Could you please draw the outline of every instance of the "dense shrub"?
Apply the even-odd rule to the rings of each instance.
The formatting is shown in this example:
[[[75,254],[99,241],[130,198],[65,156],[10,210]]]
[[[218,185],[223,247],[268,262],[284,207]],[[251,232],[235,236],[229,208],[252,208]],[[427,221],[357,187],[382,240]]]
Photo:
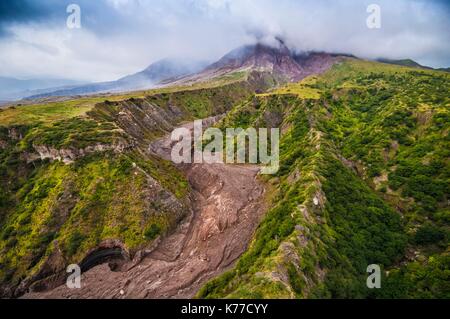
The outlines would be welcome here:
[[[145,237],[149,240],[153,240],[154,239],[161,233],[161,229],[158,225],[154,224],[152,224],[146,229],[144,233]]]
[[[423,245],[437,243],[445,238],[445,233],[443,230],[436,226],[428,222],[421,226],[416,232],[414,237],[414,241],[416,244]]]

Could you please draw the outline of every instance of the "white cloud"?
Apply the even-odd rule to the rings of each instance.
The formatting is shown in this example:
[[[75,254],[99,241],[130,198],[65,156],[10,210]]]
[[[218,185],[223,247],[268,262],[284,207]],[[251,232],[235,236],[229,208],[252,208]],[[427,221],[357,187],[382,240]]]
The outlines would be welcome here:
[[[80,0],[84,28],[80,30],[70,30],[53,23],[11,25],[9,30],[14,36],[0,39],[0,75],[8,76],[31,77],[51,76],[95,81],[112,80],[124,75],[138,71],[154,61],[169,56],[214,60],[237,46],[254,42],[257,37],[267,40],[282,35],[289,45],[299,50],[319,50],[351,53],[364,57],[412,58],[434,66],[450,66],[450,44],[448,40],[450,27],[449,12],[434,2],[398,0],[394,2],[385,0],[369,1],[251,0],[105,0],[104,7]],[[367,5],[376,1],[382,9],[382,29],[370,29],[366,28]]]

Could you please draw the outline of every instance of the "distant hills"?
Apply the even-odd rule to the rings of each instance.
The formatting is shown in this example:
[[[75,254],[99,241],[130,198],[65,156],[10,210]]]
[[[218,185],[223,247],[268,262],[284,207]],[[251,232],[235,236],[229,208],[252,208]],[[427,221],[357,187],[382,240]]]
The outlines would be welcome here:
[[[411,59],[401,59],[397,60],[389,59],[384,59],[383,58],[376,60],[379,62],[390,64],[398,65],[403,66],[411,67],[429,69],[433,69],[430,67],[424,66],[418,63]]]
[[[422,65],[411,59],[401,59],[397,60],[380,58],[381,59],[377,59],[378,62],[390,64],[403,66],[417,68],[432,70],[438,70],[446,72],[450,72],[450,68],[442,68],[434,69],[434,68]]]
[[[0,99],[5,101],[10,100],[17,100],[31,95],[38,94],[55,91],[55,88],[65,88],[72,87],[78,85],[83,84],[83,82],[71,80],[63,79],[31,79],[25,80],[7,77],[0,77]]]
[[[28,96],[28,99],[44,98],[50,96],[59,96],[86,95],[100,93],[113,93],[122,92],[145,89],[153,87],[163,80],[173,79],[196,72],[203,68],[207,64],[204,62],[185,60],[185,61],[174,59],[165,59],[154,63],[142,71],[119,79],[116,81],[102,82],[65,88]]]

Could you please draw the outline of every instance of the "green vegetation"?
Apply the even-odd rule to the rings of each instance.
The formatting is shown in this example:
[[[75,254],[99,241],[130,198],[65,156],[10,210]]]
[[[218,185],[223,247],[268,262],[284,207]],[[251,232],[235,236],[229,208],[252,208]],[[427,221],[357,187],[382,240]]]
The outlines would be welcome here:
[[[251,246],[232,270],[206,284],[197,295],[201,298],[286,298],[365,298],[369,297],[418,298],[448,298],[450,292],[448,251],[449,243],[448,195],[450,182],[449,149],[450,102],[449,98],[450,76],[442,72],[413,69],[378,63],[347,59],[322,76],[280,88],[235,107],[224,121],[225,125],[281,127],[284,132],[280,145],[281,167],[276,177],[268,178],[268,182],[276,186],[276,195],[272,200],[272,207],[259,227]],[[366,287],[367,266],[374,263],[380,265],[388,275],[383,278],[381,290],[371,290]],[[314,90],[321,96],[308,93]],[[414,257],[405,257],[414,251]]]
[[[62,102],[47,102],[36,104],[14,106],[4,109],[0,109],[0,124],[5,126],[20,125],[34,125],[38,123],[51,123],[84,115],[93,108],[96,104],[104,101],[106,97],[102,96],[93,96],[91,97],[87,97],[79,98]],[[111,101],[121,101],[128,97],[144,97],[143,91],[134,93],[120,95],[108,96],[107,99]]]
[[[146,229],[144,234],[147,239],[152,240],[156,238],[161,232],[161,228],[157,225],[155,224],[151,224],[150,227],[149,227]]]
[[[144,167],[133,166],[135,159],[139,157],[138,153],[120,154],[105,153],[89,155],[71,165],[65,165],[59,162],[44,163],[30,172],[29,177],[10,199],[17,204],[11,207],[2,223],[2,237],[0,248],[2,252],[0,273],[2,281],[13,283],[21,279],[24,273],[33,273],[39,271],[41,264],[51,255],[55,248],[59,247],[70,261],[78,261],[84,257],[85,253],[106,239],[119,239],[132,251],[154,239],[155,231],[163,233],[176,225],[177,221],[183,216],[183,211],[172,208],[170,202],[165,202],[150,190],[154,185],[146,176],[153,175],[156,171],[141,171]],[[174,180],[183,180],[179,174],[170,175],[170,170],[158,173]],[[186,190],[182,191],[183,187],[179,187],[180,194],[185,196]],[[183,186],[188,184],[184,181]]]
[[[444,230],[436,226],[429,222],[428,222],[423,225],[419,227],[414,236],[414,243],[418,244],[419,245],[426,245],[438,243],[443,240],[446,239],[446,234]]]
[[[154,95],[148,98],[162,108],[166,108],[170,105],[174,105],[178,106],[193,118],[205,118],[210,116],[224,113],[231,109],[233,105],[239,101],[248,97],[252,91],[252,87],[244,82],[239,82],[237,83],[211,88],[204,88],[194,91],[190,90],[177,92],[169,94],[164,92],[160,95]]]
[[[412,262],[403,267],[390,271],[388,277],[384,279],[386,287],[379,292],[381,298],[413,298],[418,299],[439,298],[446,299],[450,298],[450,277],[449,272],[450,256],[447,252],[441,255],[431,256],[424,260]]]
[[[79,101],[61,102],[62,103],[57,102],[45,104],[30,105],[13,107],[8,107],[10,108],[0,110],[0,123],[5,126],[29,124],[34,124],[40,122],[51,122],[83,115],[93,107],[92,103]]]
[[[253,89],[254,84],[245,82],[252,77],[246,72],[236,72],[223,77],[216,78],[208,82],[197,83],[192,85],[176,86],[121,94],[109,95],[94,95],[91,97],[76,98],[61,102],[45,102],[36,104],[22,105],[18,104],[4,109],[0,109],[0,125],[6,126],[21,125],[34,125],[38,123],[51,123],[84,115],[95,107],[99,103],[106,101],[115,102],[123,101],[127,99],[140,99],[155,96],[163,95],[167,97],[172,96],[175,94],[199,95],[199,90],[205,90],[206,94],[211,90],[226,90],[229,94],[225,97],[233,99],[240,96],[233,90],[238,90],[242,92]],[[204,111],[197,105],[191,105],[200,111]],[[204,99],[202,103],[207,103]]]
[[[57,149],[72,148],[78,149],[97,144],[112,144],[115,138],[117,138],[122,134],[114,131],[118,128],[113,123],[105,122],[99,123],[93,120],[77,117],[65,120],[64,120],[48,125],[42,125],[32,130],[22,142],[25,148],[30,149],[35,145],[44,145],[49,147],[53,147]]]
[[[163,236],[176,227],[188,210],[189,185],[185,177],[171,162],[163,160],[147,151],[151,141],[182,121],[224,113],[236,103],[247,98],[254,92],[254,83],[233,83],[241,79],[242,74],[223,80],[227,85],[191,88],[185,90],[165,89],[106,97],[98,96],[70,101],[18,106],[0,111],[0,246],[0,288],[16,288],[24,279],[43,276],[48,267],[56,267],[55,272],[63,270],[64,264],[80,262],[90,251],[106,240],[119,240],[131,254],[149,245],[159,236]]]
[[[280,95],[286,95],[286,94],[299,96],[299,98],[308,99],[320,99],[320,91],[313,86],[317,81],[317,77],[311,76],[301,81],[296,83],[289,83],[282,86],[267,93],[259,94],[259,96]]]
[[[68,240],[67,244],[66,249],[68,256],[72,256],[77,252],[85,238],[85,236],[78,231],[75,231],[75,232],[71,234]]]

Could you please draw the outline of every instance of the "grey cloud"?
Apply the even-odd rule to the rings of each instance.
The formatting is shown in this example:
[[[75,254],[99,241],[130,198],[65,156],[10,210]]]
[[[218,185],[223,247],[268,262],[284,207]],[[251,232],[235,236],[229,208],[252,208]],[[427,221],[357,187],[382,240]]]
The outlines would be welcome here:
[[[0,2],[0,30],[10,31],[9,37],[0,35],[0,65],[3,65],[0,75],[36,76],[45,70],[50,75],[57,77],[64,75],[83,80],[109,80],[137,71],[152,62],[169,56],[213,60],[240,45],[263,41],[270,43],[275,37],[282,37],[288,45],[297,50],[316,50],[351,53],[363,57],[411,58],[432,66],[450,66],[450,7],[447,1],[403,0],[394,1],[382,0],[332,0],[315,1],[311,0],[85,0],[30,0],[4,1]],[[78,3],[82,10],[82,30],[67,30],[64,26],[67,15],[64,8],[70,3]],[[378,3],[382,10],[382,28],[378,30],[368,29],[365,22],[368,15],[365,8],[372,3]]]

